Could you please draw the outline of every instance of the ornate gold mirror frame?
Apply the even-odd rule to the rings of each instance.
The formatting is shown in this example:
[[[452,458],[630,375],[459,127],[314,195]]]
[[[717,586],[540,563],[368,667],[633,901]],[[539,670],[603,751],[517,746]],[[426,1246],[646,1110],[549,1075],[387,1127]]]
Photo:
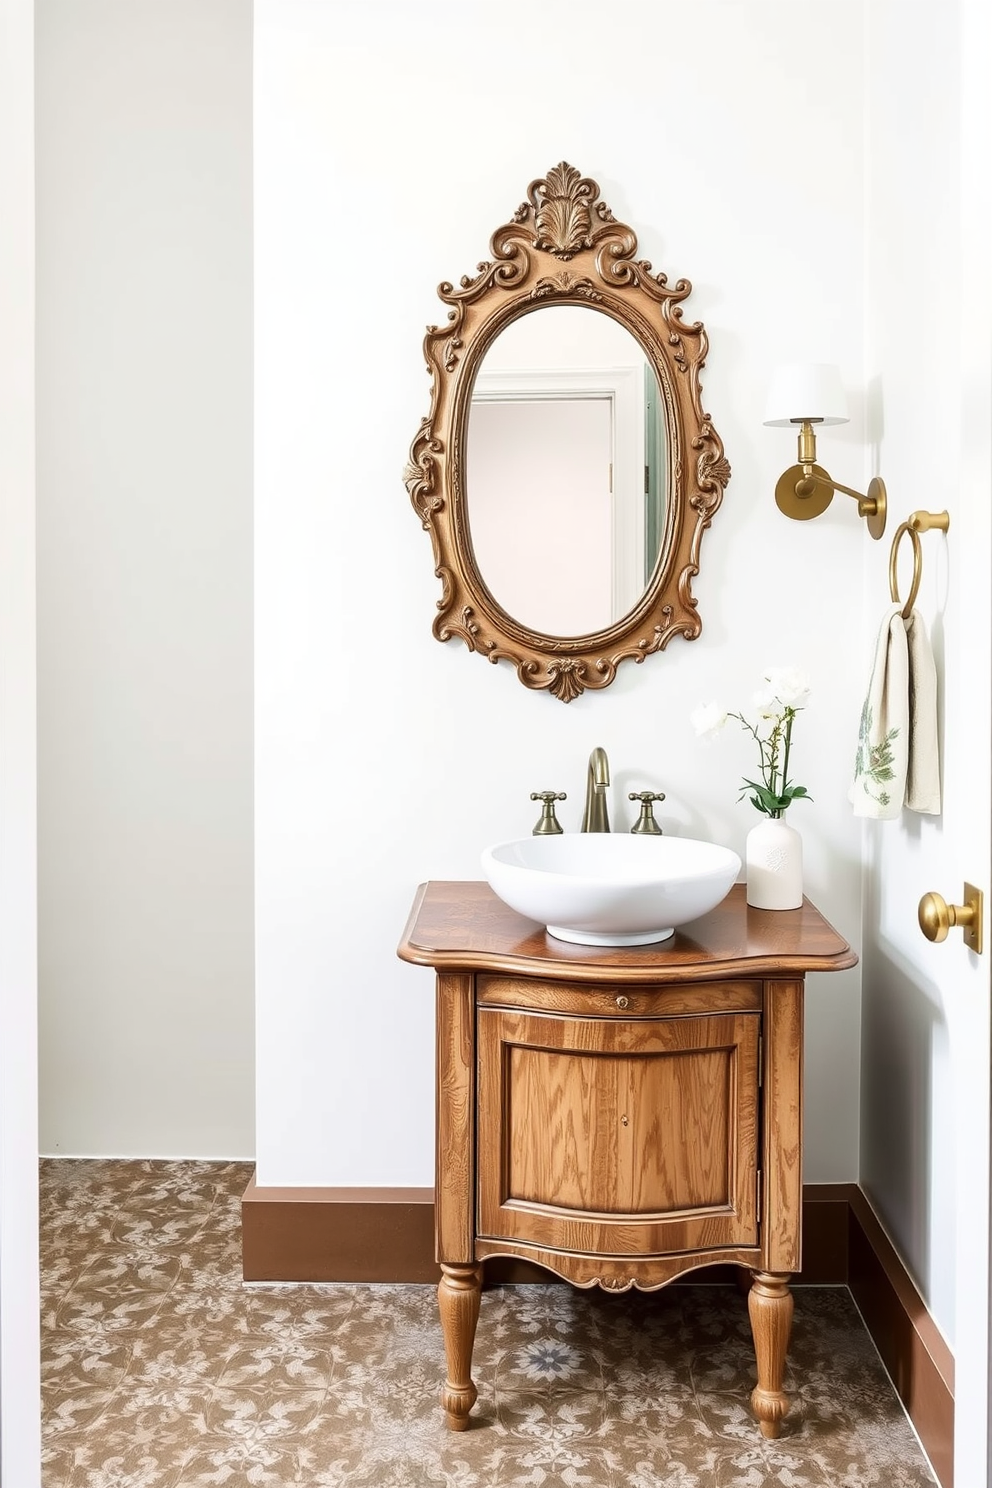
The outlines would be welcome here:
[[[528,187],[527,199],[490,240],[492,259],[479,265],[476,277],[463,276],[457,288],[444,281],[437,292],[449,309],[446,326],[428,326],[423,349],[433,382],[430,411],[412,443],[405,481],[413,506],[432,539],[436,574],[443,584],[432,633],[443,642],[456,635],[491,661],[510,660],[527,688],[549,691],[566,704],[585,690],[609,686],[621,661],[638,660],[664,648],[675,634],[694,640],[702,629],[690,583],[699,570],[700,541],[720,503],[731,471],[721,441],[702,407],[699,376],[709,344],[702,323],[683,325],[681,305],[692,289],[684,278],[669,288],[665,274],[652,274],[650,262],[636,259],[637,237],[599,198],[598,184],[563,162]],[[666,515],[659,556],[646,591],[627,614],[606,629],[576,638],[546,635],[525,627],[504,611],[483,580],[472,547],[467,506],[465,459],[472,391],[482,359],[496,337],[513,321],[550,303],[585,306],[610,316],[633,333],[651,363],[664,401],[668,455]]]

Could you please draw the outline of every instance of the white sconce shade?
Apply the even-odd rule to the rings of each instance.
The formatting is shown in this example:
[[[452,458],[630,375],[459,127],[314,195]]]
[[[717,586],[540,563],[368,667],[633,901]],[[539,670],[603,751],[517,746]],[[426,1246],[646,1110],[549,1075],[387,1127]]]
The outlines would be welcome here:
[[[829,364],[793,363],[780,365],[773,374],[763,423],[768,426],[787,427],[810,420],[824,425],[846,423],[849,419],[846,399],[838,367]]]

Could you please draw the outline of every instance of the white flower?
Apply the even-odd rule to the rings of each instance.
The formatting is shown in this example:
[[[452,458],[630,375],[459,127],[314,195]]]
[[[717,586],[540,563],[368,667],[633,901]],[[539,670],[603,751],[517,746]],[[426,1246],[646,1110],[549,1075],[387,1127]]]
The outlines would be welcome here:
[[[724,710],[714,702],[699,706],[690,715],[697,737],[713,738],[730,718],[735,719],[753,740],[758,752],[758,769],[755,777],[745,776],[741,783],[740,801],[747,797],[758,810],[771,817],[780,817],[795,799],[811,800],[805,787],[796,783],[789,774],[792,757],[793,728],[799,712],[805,707],[811,692],[807,675],[796,667],[767,669],[762,679],[764,685],[753,695],[752,704],[758,716],[753,722],[741,712]]]
[[[781,720],[785,712],[785,706],[772,690],[765,688],[758,691],[753,695],[752,704],[760,719],[775,721]]]
[[[782,706],[798,710],[806,706],[810,692],[810,682],[807,674],[797,667],[791,667],[770,669],[765,675],[765,680],[774,696]]]
[[[691,723],[698,738],[712,738],[723,729],[728,719],[728,712],[715,702],[711,702],[699,706],[691,713]]]

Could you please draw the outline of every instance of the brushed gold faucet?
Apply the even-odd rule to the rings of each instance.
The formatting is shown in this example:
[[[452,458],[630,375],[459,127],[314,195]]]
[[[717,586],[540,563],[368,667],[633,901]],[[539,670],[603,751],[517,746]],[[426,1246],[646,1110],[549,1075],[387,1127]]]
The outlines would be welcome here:
[[[608,760],[605,750],[597,745],[590,755],[588,767],[585,809],[581,828],[581,832],[610,832],[606,789],[610,783],[610,773]]]

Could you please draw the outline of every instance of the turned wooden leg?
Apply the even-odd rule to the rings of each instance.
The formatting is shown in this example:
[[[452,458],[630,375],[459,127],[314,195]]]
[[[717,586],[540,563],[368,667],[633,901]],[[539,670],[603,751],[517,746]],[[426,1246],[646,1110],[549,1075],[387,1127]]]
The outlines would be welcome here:
[[[481,1299],[482,1269],[481,1265],[461,1265],[441,1264],[442,1276],[438,1289],[438,1302],[447,1362],[447,1378],[441,1393],[441,1401],[450,1430],[465,1430],[469,1423],[469,1414],[477,1398],[477,1391],[471,1377],[472,1355]]]
[[[751,1403],[764,1438],[779,1437],[781,1422],[790,1406],[782,1387],[794,1308],[793,1298],[789,1289],[789,1275],[755,1271],[748,1302],[757,1366],[757,1384],[751,1395]]]

